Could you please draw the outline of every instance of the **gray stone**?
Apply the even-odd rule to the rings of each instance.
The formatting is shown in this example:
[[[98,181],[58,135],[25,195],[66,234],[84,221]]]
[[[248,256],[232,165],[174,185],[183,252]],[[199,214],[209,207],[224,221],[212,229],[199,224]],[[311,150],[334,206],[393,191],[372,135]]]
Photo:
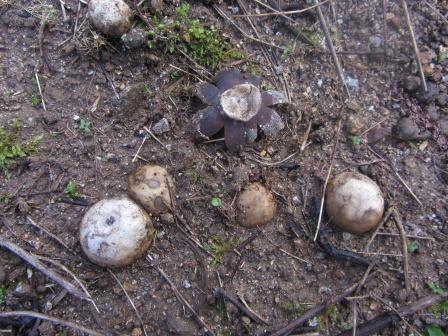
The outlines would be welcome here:
[[[168,316],[166,320],[166,324],[167,330],[170,335],[187,336],[192,336],[196,335],[196,328],[190,323],[178,317],[172,316]]]
[[[403,86],[405,90],[409,92],[413,92],[419,89],[421,84],[421,81],[419,77],[415,76],[410,76],[406,77],[403,83]]]
[[[162,118],[162,119],[152,126],[152,130],[155,134],[159,135],[165,133],[167,133],[170,129],[168,120],[166,118]]]

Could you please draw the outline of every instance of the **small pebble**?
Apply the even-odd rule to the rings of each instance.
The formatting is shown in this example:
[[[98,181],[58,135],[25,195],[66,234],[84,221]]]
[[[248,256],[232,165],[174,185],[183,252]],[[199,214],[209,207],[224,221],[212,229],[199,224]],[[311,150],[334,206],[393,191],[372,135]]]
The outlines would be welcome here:
[[[165,133],[167,133],[170,129],[168,120],[166,118],[162,118],[162,119],[152,126],[152,130],[155,134],[159,135]]]

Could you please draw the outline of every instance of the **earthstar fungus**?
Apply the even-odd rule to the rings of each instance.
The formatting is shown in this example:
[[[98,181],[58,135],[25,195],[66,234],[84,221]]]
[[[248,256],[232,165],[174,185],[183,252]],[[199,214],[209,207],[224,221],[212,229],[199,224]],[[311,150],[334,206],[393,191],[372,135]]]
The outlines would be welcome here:
[[[208,138],[214,135],[224,128],[225,143],[229,150],[236,151],[245,144],[255,141],[258,135],[258,126],[266,136],[274,136],[285,126],[278,113],[270,107],[285,101],[283,94],[275,91],[260,91],[260,80],[255,76],[241,73],[236,69],[222,71],[217,74],[212,83],[206,83],[199,88],[198,96],[208,106],[200,112],[200,119],[198,123],[198,129],[200,134]]]

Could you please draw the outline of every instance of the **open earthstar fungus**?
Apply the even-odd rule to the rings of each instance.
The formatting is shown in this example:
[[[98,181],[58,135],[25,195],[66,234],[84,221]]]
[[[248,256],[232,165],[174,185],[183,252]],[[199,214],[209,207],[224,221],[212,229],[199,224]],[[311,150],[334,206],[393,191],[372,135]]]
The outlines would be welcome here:
[[[222,71],[217,74],[212,83],[206,83],[199,88],[198,93],[199,98],[208,106],[199,112],[201,116],[197,126],[200,134],[208,138],[214,135],[224,128],[224,137],[227,148],[232,151],[236,151],[247,143],[255,141],[258,135],[258,126],[266,136],[274,136],[285,126],[278,113],[270,107],[285,102],[283,94],[276,91],[260,91],[260,80],[255,76],[241,73],[236,69]]]

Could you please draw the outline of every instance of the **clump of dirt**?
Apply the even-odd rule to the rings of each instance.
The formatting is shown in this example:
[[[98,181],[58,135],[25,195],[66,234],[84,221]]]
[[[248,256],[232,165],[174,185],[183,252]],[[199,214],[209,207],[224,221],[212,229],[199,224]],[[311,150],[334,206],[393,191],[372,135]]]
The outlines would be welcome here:
[[[430,293],[441,294],[448,290],[447,239],[448,60],[442,54],[448,44],[448,26],[443,16],[448,9],[446,2],[412,2],[409,6],[429,90],[423,92],[400,1],[359,1],[343,0],[322,5],[350,92],[350,99],[344,94],[314,8],[298,14],[261,16],[271,10],[256,2],[190,1],[126,1],[133,11],[132,28],[146,33],[139,43],[129,43],[133,39],[105,37],[88,25],[86,5],[78,1],[0,1],[0,130],[10,130],[11,120],[20,120],[22,126],[12,143],[21,145],[38,138],[35,149],[13,158],[8,164],[8,174],[0,173],[0,239],[6,239],[31,253],[53,260],[44,264],[58,271],[77,287],[74,277],[60,268],[62,264],[83,284],[97,307],[74,296],[10,252],[0,249],[0,329],[15,335],[76,333],[69,328],[30,317],[2,317],[1,312],[30,310],[76,323],[105,334],[136,335],[153,335],[201,335],[207,333],[197,316],[217,335],[267,335],[279,329],[308,309],[359,282],[369,263],[377,263],[354,300],[331,306],[293,332],[335,335],[353,327],[355,303],[357,326],[384,312],[411,303]],[[89,206],[102,199],[126,195],[129,174],[146,164],[163,166],[174,179],[173,211],[151,218],[155,229],[149,258],[141,258],[129,266],[114,271],[120,285],[111,273],[85,259],[78,237],[81,219]],[[220,132],[204,143],[192,136],[197,131],[194,114],[204,107],[195,93],[199,82],[210,82],[219,70],[232,69],[261,78],[260,89],[282,91],[289,100],[275,109],[286,126],[272,139],[262,135],[236,153],[228,152]],[[392,205],[401,215],[407,239],[409,269],[405,279],[402,239],[391,216],[370,244],[371,232],[358,237],[337,230],[323,212],[321,240],[313,241],[318,220],[323,187],[331,166],[331,178],[345,171],[361,172],[377,183],[384,196],[386,212]],[[236,196],[250,183],[260,183],[276,197],[277,211],[272,221],[263,227],[248,229],[236,224]],[[411,334],[410,325],[421,333],[431,328],[446,331],[446,300],[380,332],[384,335]],[[289,2],[268,1],[279,10],[294,10],[309,7],[309,1]],[[242,309],[213,294],[217,287],[233,295]],[[173,287],[189,302],[197,317],[179,299]],[[261,319],[251,317],[248,308]],[[335,146],[340,123],[339,144]]]

